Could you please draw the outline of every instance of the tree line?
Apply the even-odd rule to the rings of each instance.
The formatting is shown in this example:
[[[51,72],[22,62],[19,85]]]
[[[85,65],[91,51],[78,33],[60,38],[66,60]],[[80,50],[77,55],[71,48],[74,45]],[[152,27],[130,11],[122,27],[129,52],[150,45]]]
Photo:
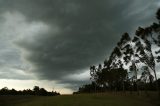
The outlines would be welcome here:
[[[33,86],[35,87],[31,90],[32,89],[20,90],[18,91],[12,88],[13,89],[7,89],[9,88],[5,87],[1,89],[0,90],[0,95],[27,95],[42,96],[54,96],[59,95],[61,94],[55,91],[50,92],[44,89],[45,88],[41,88],[38,86]]]
[[[139,92],[139,90],[143,90],[146,91],[151,90],[155,90],[159,91],[160,87],[160,79],[157,78],[157,73],[156,66],[159,65],[160,59],[160,8],[156,13],[156,17],[158,21],[158,23],[153,22],[153,24],[149,26],[144,28],[140,27],[135,31],[135,34],[132,38],[127,32],[123,34],[120,40],[114,48],[110,55],[108,59],[105,59],[104,63],[97,66],[94,65],[90,66],[90,72],[91,78],[90,78],[92,82],[91,84],[87,84],[79,88],[79,91],[75,93],[88,92],[99,92],[108,90],[111,91],[135,91]]]

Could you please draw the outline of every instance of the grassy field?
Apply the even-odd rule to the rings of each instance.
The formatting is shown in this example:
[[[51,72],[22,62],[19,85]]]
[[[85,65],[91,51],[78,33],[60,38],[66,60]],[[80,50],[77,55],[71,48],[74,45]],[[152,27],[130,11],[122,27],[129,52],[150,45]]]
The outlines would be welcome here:
[[[128,95],[120,94],[110,94],[107,93],[103,94],[88,94],[70,95],[65,95],[50,97],[44,97],[26,96],[1,96],[0,99],[0,106],[160,106],[160,99],[154,95],[148,95],[150,96],[142,95],[138,96],[134,94],[135,95],[131,95],[127,94]]]

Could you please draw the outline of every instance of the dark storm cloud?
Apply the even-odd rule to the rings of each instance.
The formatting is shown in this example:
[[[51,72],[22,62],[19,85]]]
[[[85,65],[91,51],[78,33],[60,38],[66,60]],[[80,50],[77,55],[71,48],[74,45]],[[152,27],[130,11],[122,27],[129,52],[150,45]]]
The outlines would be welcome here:
[[[156,11],[158,6],[157,4],[158,0],[136,0],[132,1],[128,0],[120,0],[122,1],[114,0],[57,0],[1,0],[0,3],[1,12],[8,11],[17,11],[21,13],[26,17],[28,22],[36,21],[40,21],[44,23],[50,27],[50,30],[46,33],[41,34],[32,38],[35,42],[31,42],[27,39],[22,40],[17,42],[17,46],[18,45],[30,53],[24,58],[31,63],[34,68],[32,71],[38,75],[40,79],[58,80],[62,80],[64,76],[76,73],[80,73],[91,65],[96,64],[103,61],[109,54],[116,43],[120,37],[122,33],[127,32],[131,33],[140,25],[146,25],[154,21],[154,15]],[[69,84],[73,81],[68,80]],[[57,30],[57,33],[53,32]]]

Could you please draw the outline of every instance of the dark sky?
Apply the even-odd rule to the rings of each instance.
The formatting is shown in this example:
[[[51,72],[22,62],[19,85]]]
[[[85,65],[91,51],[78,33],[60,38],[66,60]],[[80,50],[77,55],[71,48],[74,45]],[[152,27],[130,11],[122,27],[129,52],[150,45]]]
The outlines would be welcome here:
[[[0,0],[0,68],[0,78],[5,79],[25,81],[30,80],[42,81],[46,80],[48,81],[53,81],[57,83],[49,86],[61,86],[61,88],[67,88],[72,90],[77,88],[80,84],[84,84],[89,81],[89,65],[95,65],[99,63],[103,63],[104,59],[106,59],[117,42],[123,33],[127,32],[133,36],[135,31],[138,26],[146,26],[156,21],[155,13],[160,6],[160,0]]]

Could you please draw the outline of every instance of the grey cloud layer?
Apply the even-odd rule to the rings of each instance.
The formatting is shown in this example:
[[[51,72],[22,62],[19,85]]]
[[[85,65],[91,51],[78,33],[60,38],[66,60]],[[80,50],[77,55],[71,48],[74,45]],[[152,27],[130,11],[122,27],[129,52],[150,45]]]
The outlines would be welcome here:
[[[34,42],[27,41],[31,38],[21,40],[17,42],[17,45],[30,53],[24,58],[31,63],[34,68],[31,72],[36,73],[40,79],[59,80],[64,83],[68,82],[63,80],[64,76],[69,75],[75,73],[81,73],[81,70],[85,69],[91,65],[96,64],[103,61],[107,57],[118,40],[121,34],[126,31],[130,33],[134,31],[139,25],[145,25],[149,24],[155,20],[154,15],[158,7],[158,0],[136,0],[132,1],[128,0],[120,0],[122,1],[114,0],[100,0],[102,1],[94,0],[11,0],[1,0],[0,3],[1,12],[8,11],[17,11],[21,13],[26,17],[28,22],[37,21],[43,22],[49,26],[50,30],[46,33],[44,33],[39,36],[32,37]],[[68,80],[69,84],[73,81]],[[55,28],[58,28],[57,34]]]

